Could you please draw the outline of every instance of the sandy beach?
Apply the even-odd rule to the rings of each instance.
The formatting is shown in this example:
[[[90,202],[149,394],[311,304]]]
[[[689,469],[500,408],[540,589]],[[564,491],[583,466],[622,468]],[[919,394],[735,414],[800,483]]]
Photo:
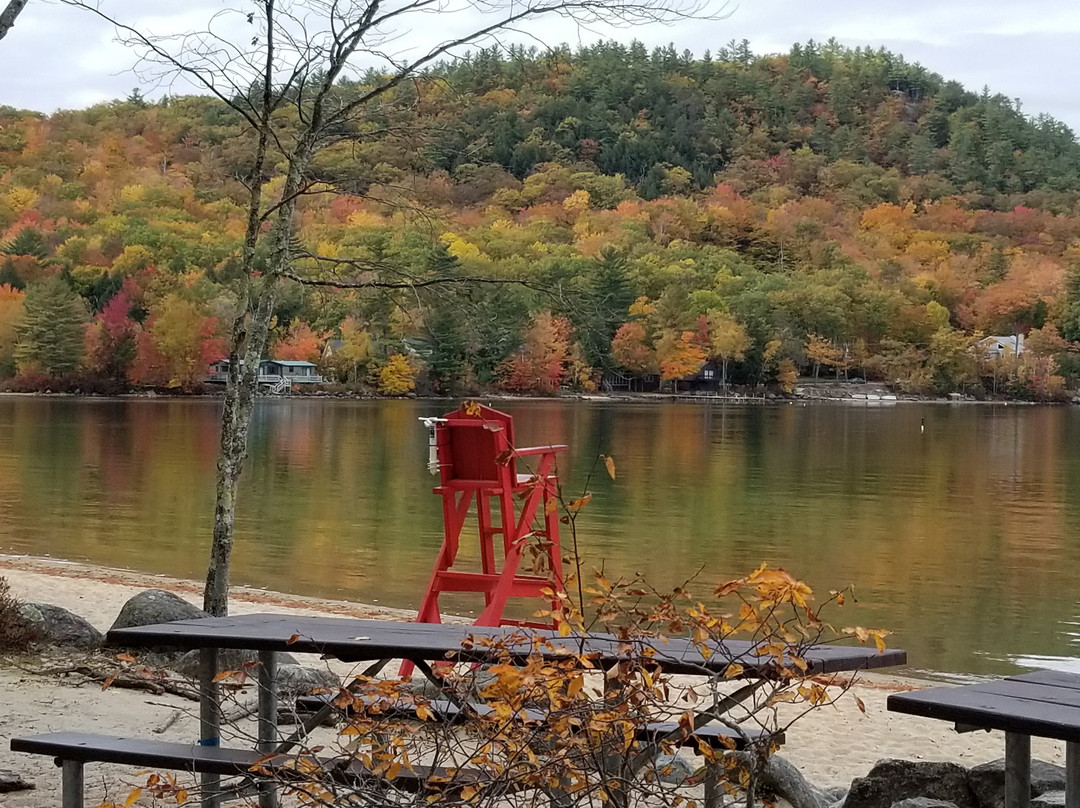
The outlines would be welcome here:
[[[16,772],[38,784],[36,790],[0,795],[0,807],[25,808],[59,803],[59,772],[49,760],[8,752],[11,736],[62,730],[78,730],[189,741],[198,730],[192,702],[176,697],[123,689],[101,690],[98,685],[69,677],[33,673],[25,663],[0,662],[0,769]],[[920,681],[878,674],[861,675],[854,691],[866,706],[863,715],[850,693],[834,706],[818,709],[789,730],[782,755],[794,764],[817,786],[845,785],[866,774],[875,762],[884,758],[953,761],[970,766],[1002,757],[1004,737],[995,731],[957,735],[947,723],[885,712],[888,693],[930,684]],[[169,590],[198,605],[201,599],[201,583],[51,560],[0,556],[0,571],[19,600],[57,604],[84,617],[103,632],[108,629],[124,602],[148,587]],[[393,619],[408,618],[408,612],[338,601],[332,601],[237,587],[230,596],[232,613],[272,612]],[[88,802],[102,795],[102,775],[119,790],[124,782],[139,783],[134,771],[93,766],[88,768]],[[1033,738],[1033,756],[1063,765],[1064,744]],[[165,734],[150,734],[179,709],[193,712],[176,721]]]

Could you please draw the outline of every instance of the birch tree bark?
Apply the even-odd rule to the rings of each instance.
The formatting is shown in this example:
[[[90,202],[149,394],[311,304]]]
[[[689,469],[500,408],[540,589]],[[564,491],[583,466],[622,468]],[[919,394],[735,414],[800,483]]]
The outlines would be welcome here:
[[[0,14],[0,41],[6,36],[14,25],[17,18],[27,5],[28,0],[10,0]]]

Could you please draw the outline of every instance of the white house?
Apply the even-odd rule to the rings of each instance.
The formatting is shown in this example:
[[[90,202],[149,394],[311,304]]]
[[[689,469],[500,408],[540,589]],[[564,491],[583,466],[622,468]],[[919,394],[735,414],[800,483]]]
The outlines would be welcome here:
[[[1014,336],[989,336],[982,339],[977,344],[987,359],[997,359],[1007,356],[1016,357],[1021,355],[1024,350],[1024,337],[1021,333]]]
[[[304,361],[264,359],[259,362],[258,383],[260,387],[269,388],[271,392],[283,392],[294,385],[317,384],[324,382],[322,376],[318,374],[316,364]],[[229,359],[223,359],[211,364],[206,382],[224,384],[227,380],[229,368]]]

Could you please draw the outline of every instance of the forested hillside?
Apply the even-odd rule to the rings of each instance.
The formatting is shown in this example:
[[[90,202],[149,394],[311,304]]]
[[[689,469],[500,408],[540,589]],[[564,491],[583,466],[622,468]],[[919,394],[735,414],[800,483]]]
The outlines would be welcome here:
[[[736,385],[792,387],[797,374],[845,374],[886,381],[910,392],[987,392],[1031,398],[1058,398],[1080,372],[1072,340],[1080,340],[1080,148],[1069,128],[1047,117],[1027,118],[1016,102],[984,91],[976,94],[887,52],[807,44],[783,56],[757,57],[741,42],[702,56],[609,43],[578,50],[485,52],[440,67],[371,109],[365,139],[323,152],[301,205],[303,246],[323,258],[297,265],[297,277],[333,282],[352,259],[400,277],[426,281],[470,277],[522,283],[436,283],[406,290],[342,289],[289,282],[276,314],[275,358],[313,360],[338,381],[396,394],[419,388],[452,393],[494,388],[539,393],[657,375],[669,384],[694,376],[708,360]],[[150,104],[136,92],[125,101],[47,116],[0,107],[0,376],[9,389],[157,387],[196,389],[222,350],[235,307],[236,259],[245,228],[244,189],[253,147],[241,120],[209,97],[173,97]],[[1025,335],[1023,354],[991,358],[976,342],[985,335]],[[342,97],[364,92],[364,78],[340,86]]]

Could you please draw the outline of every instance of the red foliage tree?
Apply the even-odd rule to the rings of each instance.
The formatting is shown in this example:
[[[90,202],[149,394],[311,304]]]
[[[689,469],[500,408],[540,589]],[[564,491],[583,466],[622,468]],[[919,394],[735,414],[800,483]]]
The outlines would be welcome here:
[[[87,367],[92,371],[118,381],[124,380],[136,353],[136,341],[140,331],[139,325],[130,317],[132,303],[130,295],[123,289],[112,297],[102,310],[86,328]]]
[[[567,371],[567,363],[570,357],[572,328],[565,318],[555,316],[548,312],[542,312],[536,316],[526,334],[521,349],[502,363],[497,370],[502,386],[509,390],[530,393],[549,393],[557,391]]]

